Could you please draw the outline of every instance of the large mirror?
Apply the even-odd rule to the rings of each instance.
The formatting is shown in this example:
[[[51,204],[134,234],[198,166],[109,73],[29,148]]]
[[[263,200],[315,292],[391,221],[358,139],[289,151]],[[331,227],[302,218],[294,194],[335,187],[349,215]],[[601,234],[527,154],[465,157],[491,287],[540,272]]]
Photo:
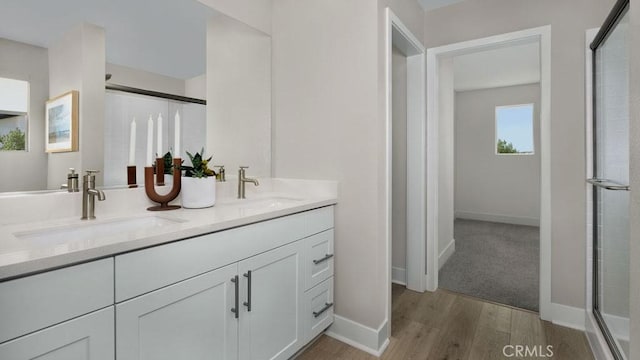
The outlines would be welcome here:
[[[197,152],[204,148],[207,153],[214,156],[214,162],[232,169],[239,165],[248,165],[257,170],[251,175],[270,176],[270,37],[195,0],[159,0],[152,2],[121,0],[5,0],[2,5],[2,26],[0,30],[0,164],[6,171],[0,172],[0,193],[60,189],[71,167],[79,172],[90,169],[100,170],[99,183],[105,187],[125,186],[127,179],[126,167],[132,163],[137,166],[138,184],[143,184],[143,167],[147,165],[148,123],[153,120],[152,143],[153,157],[174,150],[177,131],[181,142],[181,158],[186,158],[185,151]],[[46,152],[47,125],[53,122],[45,107],[48,101],[72,90],[79,92],[79,127],[67,129],[72,137],[76,132],[79,139],[78,152]],[[227,55],[248,56],[252,61],[240,61]]]

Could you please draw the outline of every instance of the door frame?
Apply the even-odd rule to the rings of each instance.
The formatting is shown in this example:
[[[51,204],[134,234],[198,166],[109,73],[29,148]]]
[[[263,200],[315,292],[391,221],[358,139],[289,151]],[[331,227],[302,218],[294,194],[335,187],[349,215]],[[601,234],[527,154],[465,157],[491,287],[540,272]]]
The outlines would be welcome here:
[[[539,42],[541,75],[540,82],[541,93],[540,104],[540,153],[541,157],[540,236],[540,317],[545,320],[552,320],[551,293],[551,193],[550,180],[551,158],[550,154],[551,90],[551,75],[550,71],[551,57],[551,25],[539,27],[431,48],[427,49],[427,185],[427,198],[431,203],[435,200],[435,210],[438,206],[438,167],[440,162],[448,160],[439,154],[440,147],[438,133],[439,126],[452,124],[440,124],[439,94],[440,60],[449,57],[521,43]],[[434,292],[438,287],[438,245],[439,239],[437,225],[440,217],[445,216],[453,220],[453,214],[437,214],[437,211],[427,211],[427,289]],[[453,152],[453,143],[447,145],[447,151]],[[449,196],[445,201],[452,201]],[[434,207],[429,203],[429,210]]]
[[[427,211],[426,178],[426,88],[425,47],[388,6],[385,10],[386,25],[385,52],[385,153],[385,169],[386,179],[385,194],[387,205],[385,209],[386,231],[385,235],[387,271],[386,287],[388,297],[386,311],[386,320],[391,318],[392,248],[392,151],[393,147],[392,138],[392,53],[394,44],[407,55],[407,199],[407,209],[406,285],[409,289],[420,292],[425,291],[425,262],[426,226],[424,221]]]

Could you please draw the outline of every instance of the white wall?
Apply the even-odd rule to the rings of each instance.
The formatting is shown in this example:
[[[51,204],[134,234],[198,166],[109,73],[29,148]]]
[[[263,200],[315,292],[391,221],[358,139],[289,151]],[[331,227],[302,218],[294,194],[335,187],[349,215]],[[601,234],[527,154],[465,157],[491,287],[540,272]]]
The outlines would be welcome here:
[[[207,152],[212,155],[216,164],[225,165],[228,174],[237,174],[238,166],[250,166],[246,176],[271,177],[271,38],[263,33],[224,15],[220,15],[211,18],[208,23],[207,36]]]
[[[537,1],[515,0],[469,0],[449,6],[427,12],[425,16],[425,39],[427,47],[432,47],[545,25],[551,24],[551,93],[553,98],[551,105],[551,155],[552,267],[552,302],[577,307],[584,307],[585,272],[585,257],[575,255],[585,253],[586,203],[583,190],[585,168],[584,71],[584,38],[586,29],[600,26],[613,4],[613,0],[591,0],[571,1],[543,0]]]
[[[339,180],[339,197],[336,209],[335,243],[336,259],[335,299],[336,313],[371,328],[379,328],[384,318],[385,284],[380,269],[385,263],[378,260],[383,257],[383,237],[377,228],[379,213],[383,209],[378,198],[382,188],[378,182],[379,166],[377,157],[381,127],[377,114],[376,22],[377,10],[370,0],[339,1],[275,0],[274,5],[273,32],[273,63],[274,143],[273,170],[276,177]]]
[[[271,35],[272,21],[271,12],[273,0],[236,0],[232,1],[224,0],[198,0],[202,3],[225,15],[235,19],[252,27],[266,34]]]
[[[0,111],[3,113],[11,113],[15,114],[22,113],[20,114],[28,113],[29,95],[29,83],[25,81],[21,80],[6,78],[2,78],[0,81]],[[7,49],[6,50],[11,51],[11,49]]]
[[[376,332],[378,343],[372,346],[377,349],[388,337],[386,323],[389,300],[389,286],[387,282],[388,254],[385,241],[386,219],[385,129],[385,8],[388,4],[421,40],[423,13],[416,1],[383,1],[357,0],[347,1],[275,0],[273,12],[273,88],[274,118],[273,144],[274,176],[282,177],[329,179],[340,181],[335,230],[336,265],[335,294],[336,314]]]
[[[540,88],[539,84],[532,84],[480,90],[456,92],[455,103],[455,217],[538,226],[540,211],[540,132],[539,114]],[[531,155],[495,155],[495,106],[534,103],[534,143],[535,153]]]
[[[115,84],[148,90],[177,95],[185,96],[185,80],[180,79],[158,74],[138,69],[109,63],[106,63],[106,73],[112,74],[112,78],[107,83],[115,85]]]
[[[28,134],[28,152],[0,152],[0,166],[7,171],[0,171],[0,192],[11,191],[25,191],[46,189],[47,183],[46,175],[42,170],[47,168],[47,157],[44,151],[44,117],[44,104],[49,97],[48,60],[47,49],[0,38],[0,77],[29,81],[30,87]]]
[[[406,175],[407,169],[407,57],[393,46],[392,59],[392,80],[392,133],[393,137],[392,162],[392,202],[392,267],[406,270],[406,242],[407,238],[406,213],[407,180]]]
[[[104,112],[105,40],[104,29],[85,23],[75,27],[49,48],[49,97],[51,98],[72,90],[79,90],[79,152],[50,153],[48,157],[48,189],[58,189],[62,183],[66,183],[66,175],[71,167],[75,168],[78,172],[92,169],[99,170],[103,169],[104,136],[103,132]],[[97,174],[96,179],[98,185],[102,184],[102,174]]]
[[[206,73],[201,75],[191,78],[185,80],[185,91],[184,95],[188,97],[196,98],[201,99],[206,99],[206,88],[207,84],[206,77]]]

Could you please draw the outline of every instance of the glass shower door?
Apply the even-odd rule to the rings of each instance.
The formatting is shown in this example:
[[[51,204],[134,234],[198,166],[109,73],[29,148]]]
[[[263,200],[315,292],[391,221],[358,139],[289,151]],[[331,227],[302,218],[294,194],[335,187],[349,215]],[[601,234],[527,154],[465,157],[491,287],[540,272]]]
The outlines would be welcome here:
[[[622,9],[605,38],[594,48],[594,85],[595,101],[593,170],[594,178],[587,181],[593,185],[593,313],[616,359],[628,359],[629,337],[629,159],[629,97],[628,82],[629,72],[628,51],[629,47],[628,28],[628,17],[626,9]]]

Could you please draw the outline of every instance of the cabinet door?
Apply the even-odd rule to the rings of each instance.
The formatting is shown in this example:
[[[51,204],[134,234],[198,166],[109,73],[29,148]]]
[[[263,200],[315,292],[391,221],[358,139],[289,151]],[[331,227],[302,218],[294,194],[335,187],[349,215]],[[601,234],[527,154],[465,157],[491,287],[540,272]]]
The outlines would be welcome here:
[[[118,360],[164,360],[187,359],[192,360],[237,359],[238,322],[234,312],[236,302],[237,264],[233,264],[161,289],[116,305],[116,325],[117,347],[116,351]]]
[[[302,316],[303,277],[302,275],[301,242],[296,242],[244,260],[239,263],[239,272],[241,280],[240,297],[242,303],[240,317],[240,358],[244,360],[252,359],[287,359],[303,346],[304,334],[301,320]]]
[[[0,359],[23,360],[31,359],[46,360],[114,360],[114,313],[113,306],[105,309],[83,316],[7,342],[0,345]]]

